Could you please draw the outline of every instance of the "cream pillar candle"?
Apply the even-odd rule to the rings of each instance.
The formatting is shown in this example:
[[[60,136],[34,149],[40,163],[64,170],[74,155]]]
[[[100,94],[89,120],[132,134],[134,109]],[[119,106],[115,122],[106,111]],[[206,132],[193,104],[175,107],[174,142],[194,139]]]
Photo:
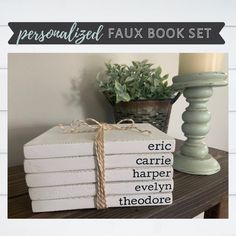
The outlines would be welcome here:
[[[183,75],[187,74],[205,72],[224,72],[226,71],[225,64],[226,64],[225,59],[225,54],[223,53],[181,53],[179,57],[179,75]]]

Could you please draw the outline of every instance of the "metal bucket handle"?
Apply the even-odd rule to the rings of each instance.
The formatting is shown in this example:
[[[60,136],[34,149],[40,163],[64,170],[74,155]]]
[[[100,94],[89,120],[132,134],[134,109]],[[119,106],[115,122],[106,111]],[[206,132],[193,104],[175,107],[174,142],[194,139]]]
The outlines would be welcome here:
[[[183,92],[178,92],[175,97],[171,100],[171,104],[174,104],[178,99],[182,93]]]

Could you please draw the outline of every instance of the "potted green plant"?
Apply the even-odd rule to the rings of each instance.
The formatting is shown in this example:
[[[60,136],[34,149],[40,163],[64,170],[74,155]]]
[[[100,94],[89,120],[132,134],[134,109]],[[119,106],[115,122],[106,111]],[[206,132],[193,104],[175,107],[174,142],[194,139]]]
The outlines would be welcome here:
[[[161,130],[167,132],[169,120],[172,104],[176,101],[180,94],[175,95],[175,92],[172,87],[168,85],[167,78],[168,80],[168,74],[162,75],[162,71],[161,67],[153,67],[153,64],[149,63],[147,59],[142,61],[132,61],[132,64],[129,66],[125,64],[117,64],[107,63],[105,64],[106,68],[105,72],[97,74],[97,80],[100,88],[103,93],[111,104],[113,105],[114,109],[115,120],[118,121],[122,119],[129,118],[133,119],[136,123],[149,122]]]

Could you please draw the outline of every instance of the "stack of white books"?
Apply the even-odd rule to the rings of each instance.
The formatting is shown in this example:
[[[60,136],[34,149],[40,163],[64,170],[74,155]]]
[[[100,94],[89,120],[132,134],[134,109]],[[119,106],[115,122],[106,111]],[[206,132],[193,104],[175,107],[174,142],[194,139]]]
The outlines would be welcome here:
[[[33,212],[41,212],[79,209],[96,208],[96,194],[97,190],[96,179],[96,156],[94,144],[95,132],[87,129],[81,128],[81,132],[75,133],[64,133],[62,129],[57,126],[40,135],[28,143],[24,145],[24,153],[25,157],[24,168],[26,175],[26,182],[29,189],[29,194],[32,201],[32,206]],[[160,205],[168,205],[172,203],[173,179],[173,157],[172,153],[175,148],[175,140],[153,126],[149,124],[135,124],[135,126],[141,130],[147,130],[151,133],[137,131],[132,129],[124,130],[109,130],[105,131],[104,139],[105,161],[105,188],[107,207],[113,207],[147,206]]]

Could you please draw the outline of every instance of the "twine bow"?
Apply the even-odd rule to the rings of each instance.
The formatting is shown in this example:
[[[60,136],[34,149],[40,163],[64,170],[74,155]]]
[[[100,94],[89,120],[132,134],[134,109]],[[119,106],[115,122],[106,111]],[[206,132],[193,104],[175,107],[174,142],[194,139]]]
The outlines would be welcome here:
[[[97,209],[103,209],[107,208],[105,188],[105,164],[104,141],[104,131],[111,130],[128,130],[132,129],[142,133],[146,132],[149,133],[151,132],[148,130],[142,130],[138,128],[135,126],[135,122],[131,119],[124,119],[115,124],[101,123],[96,120],[91,118],[88,118],[84,120],[76,120],[71,123],[69,127],[65,127],[64,125],[60,124],[59,127],[66,133],[77,133],[81,132],[80,127],[83,125],[88,127],[92,129],[92,130],[96,132],[95,139],[95,148],[97,164],[97,169],[96,176],[97,184],[96,205]],[[120,126],[120,124],[124,123],[128,123],[126,122],[131,122],[125,126]]]

